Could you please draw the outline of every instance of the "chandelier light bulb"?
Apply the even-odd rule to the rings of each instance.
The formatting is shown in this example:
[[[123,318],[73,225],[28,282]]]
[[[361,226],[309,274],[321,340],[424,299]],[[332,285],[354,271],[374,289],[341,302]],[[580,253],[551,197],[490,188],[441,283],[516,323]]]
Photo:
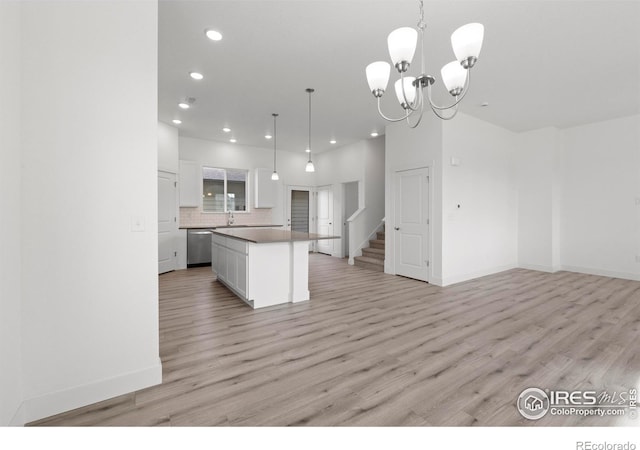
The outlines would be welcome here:
[[[413,59],[417,44],[418,34],[414,28],[406,27],[402,27],[391,32],[388,37],[388,49],[393,65],[400,71],[405,71],[411,63]],[[403,63],[406,63],[405,67],[403,67]]]
[[[446,88],[452,95],[459,95],[462,91],[466,82],[468,70],[462,67],[462,65],[457,61],[453,61],[442,67],[441,72],[442,78]]]
[[[395,90],[397,98],[401,106],[405,109],[408,107],[405,101],[405,95],[407,101],[412,104],[414,103],[416,96],[416,88],[411,84],[415,81],[415,77],[405,77],[396,81],[395,86]],[[403,93],[402,86],[401,82],[404,82],[404,96]]]
[[[479,23],[469,23],[459,28],[452,33],[451,38],[452,47],[457,60],[464,65],[466,61],[469,61],[469,67],[472,67],[476,60],[478,59],[482,46],[484,34],[484,26]]]
[[[390,74],[390,64],[384,61],[378,61],[368,65],[366,68],[366,75],[370,90],[374,95],[381,96],[387,88]]]

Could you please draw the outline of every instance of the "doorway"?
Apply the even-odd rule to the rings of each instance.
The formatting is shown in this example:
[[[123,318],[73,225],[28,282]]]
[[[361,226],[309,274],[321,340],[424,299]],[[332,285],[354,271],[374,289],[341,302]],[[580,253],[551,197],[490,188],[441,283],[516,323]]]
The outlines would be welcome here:
[[[429,168],[419,168],[396,172],[394,178],[395,196],[394,246],[395,274],[404,276],[428,282],[429,248]]]
[[[287,209],[286,214],[287,226],[287,230],[305,233],[310,233],[314,231],[313,223],[313,217],[311,212],[313,207],[312,188],[304,186],[287,186]],[[309,245],[312,252],[314,248],[314,243],[312,240]]]

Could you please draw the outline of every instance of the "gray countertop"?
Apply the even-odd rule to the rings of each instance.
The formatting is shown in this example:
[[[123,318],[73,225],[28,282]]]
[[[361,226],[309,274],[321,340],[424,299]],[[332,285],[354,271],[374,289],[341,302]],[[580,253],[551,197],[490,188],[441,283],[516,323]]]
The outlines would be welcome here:
[[[198,229],[205,230],[222,229],[226,229],[233,228],[231,229],[241,228],[239,229],[246,228],[259,228],[278,227],[282,227],[282,225],[274,224],[270,224],[266,225],[223,225],[201,226],[182,226],[178,229]]]
[[[230,229],[224,230],[212,229],[212,233],[218,235],[258,244],[267,243],[284,242],[305,241],[309,241],[325,239],[339,239],[341,236],[335,236],[323,235],[312,233],[305,233],[285,230],[263,229]]]

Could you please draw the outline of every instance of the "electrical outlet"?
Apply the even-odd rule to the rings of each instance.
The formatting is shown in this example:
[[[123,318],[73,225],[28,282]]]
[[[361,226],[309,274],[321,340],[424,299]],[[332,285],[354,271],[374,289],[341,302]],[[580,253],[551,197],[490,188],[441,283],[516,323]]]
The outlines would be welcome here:
[[[635,204],[636,206],[640,206],[640,197],[636,197],[635,200]]]

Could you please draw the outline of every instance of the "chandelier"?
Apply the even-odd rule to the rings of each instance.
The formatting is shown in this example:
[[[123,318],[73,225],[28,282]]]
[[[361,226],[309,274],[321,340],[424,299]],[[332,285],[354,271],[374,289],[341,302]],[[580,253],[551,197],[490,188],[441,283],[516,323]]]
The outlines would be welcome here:
[[[452,33],[451,40],[456,60],[445,65],[440,72],[445,86],[454,99],[453,104],[440,106],[433,103],[431,88],[435,81],[434,77],[425,73],[424,34],[425,29],[423,0],[419,0],[420,10],[417,26],[418,30],[408,27],[397,28],[388,35],[388,47],[391,61],[400,75],[394,86],[397,99],[404,111],[404,116],[397,118],[389,118],[381,111],[380,100],[387,87],[390,74],[390,64],[384,61],[373,62],[366,67],[366,74],[369,87],[377,102],[379,114],[387,121],[396,122],[406,120],[411,128],[417,127],[422,118],[426,101],[435,114],[442,120],[450,120],[457,114],[458,106],[468,91],[470,82],[470,70],[476,63],[481,49],[484,33],[484,25],[477,23],[470,23],[459,28]],[[413,59],[418,41],[418,33],[421,46],[421,72],[417,77],[406,76]],[[412,124],[409,117],[418,112],[418,119]]]

